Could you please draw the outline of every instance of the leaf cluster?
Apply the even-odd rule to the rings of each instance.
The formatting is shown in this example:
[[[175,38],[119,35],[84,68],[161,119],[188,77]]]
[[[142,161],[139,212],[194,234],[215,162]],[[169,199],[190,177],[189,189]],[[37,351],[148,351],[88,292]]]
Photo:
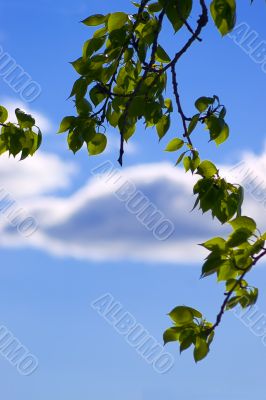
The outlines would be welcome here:
[[[6,152],[15,157],[20,153],[21,157],[19,158],[22,160],[26,158],[30,155],[31,156],[37,151],[41,144],[42,139],[42,135],[40,130],[35,124],[35,119],[29,114],[27,114],[18,108],[14,111],[17,119],[17,123],[7,122],[8,118],[8,112],[4,106],[0,106],[0,125],[1,129],[0,134],[0,155]]]

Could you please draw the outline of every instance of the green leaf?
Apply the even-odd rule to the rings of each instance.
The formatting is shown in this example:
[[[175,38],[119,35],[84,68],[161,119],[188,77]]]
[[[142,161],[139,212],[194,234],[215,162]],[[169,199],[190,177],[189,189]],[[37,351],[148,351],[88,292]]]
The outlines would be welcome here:
[[[125,121],[125,116],[123,113],[119,119],[118,124],[118,125],[120,133],[127,142],[131,136],[135,133],[136,128],[136,124],[137,118],[135,117],[127,117]]]
[[[220,266],[217,272],[217,276],[218,282],[222,281],[226,281],[229,279],[235,278],[237,275],[237,270],[235,270],[232,260],[224,260],[222,264]]]
[[[97,155],[101,153],[105,150],[107,143],[107,139],[105,135],[100,133],[97,133],[93,138],[92,140],[88,142],[88,150],[90,155]]]
[[[213,340],[215,335],[215,331],[213,330],[210,334],[207,340],[208,345],[210,346],[210,344],[211,344]]]
[[[251,291],[250,296],[250,300],[249,305],[254,305],[257,301],[259,293],[258,289],[256,288],[255,288]]]
[[[242,217],[238,217],[231,221],[229,221],[230,224],[233,228],[235,230],[242,228],[244,228],[250,232],[253,233],[256,229],[256,225],[255,221],[251,218],[246,216],[240,216]]]
[[[179,338],[180,344],[180,353],[189,348],[195,341],[195,330],[190,328],[189,328],[182,330],[182,331]]]
[[[185,350],[189,348],[193,343],[195,336],[195,334],[191,334],[191,335],[183,340],[180,345],[180,353],[181,353]]]
[[[241,280],[241,281],[240,285],[239,282],[237,285],[237,280],[235,279],[229,279],[226,283],[226,291],[230,291],[234,289],[235,290],[239,288],[241,283],[241,287],[245,287],[245,289],[248,285],[246,281],[245,280]]]
[[[178,138],[175,138],[171,140],[168,144],[165,149],[165,151],[172,152],[179,150],[184,145],[184,141]]]
[[[168,63],[172,60],[170,58],[163,48],[159,45],[158,45],[155,56],[155,60],[162,63]]]
[[[136,8],[140,8],[141,5],[139,3],[132,1],[132,3]]]
[[[177,166],[179,163],[180,165],[180,163],[183,159],[186,153],[186,151],[182,153],[181,154],[178,158],[175,165]]]
[[[96,38],[105,36],[107,32],[108,32],[107,27],[103,27],[99,29],[94,32],[93,37]]]
[[[201,113],[207,110],[207,109],[210,105],[214,103],[214,99],[209,97],[201,97],[195,101],[195,106]]]
[[[197,310],[193,308],[189,307],[186,308],[189,309],[192,313],[194,317],[198,318],[202,318],[202,313],[201,313]]]
[[[134,123],[132,124],[126,124],[125,128],[124,135],[123,135],[125,140],[127,141],[134,135],[136,128],[136,124]]]
[[[164,332],[163,336],[164,344],[166,344],[170,342],[177,341],[178,341],[181,329],[177,327],[171,327]]]
[[[86,61],[93,53],[97,51],[102,47],[105,42],[106,39],[104,35],[103,37],[95,38],[90,39],[85,42],[83,46],[83,52],[82,50],[83,59]],[[105,55],[102,56],[103,60],[107,61],[107,56]]]
[[[189,124],[188,129],[188,133],[189,135],[193,132],[197,125],[199,120],[200,114],[197,114],[193,116]]]
[[[42,133],[40,129],[38,127],[38,132],[36,140],[36,147],[35,151],[38,150],[41,145],[42,141]]]
[[[225,107],[223,106],[220,112],[219,117],[219,118],[224,119],[226,115],[227,112]]]
[[[133,48],[128,48],[125,50],[124,57],[124,61],[127,62],[132,60],[134,53],[134,52]]]
[[[121,115],[119,112],[113,111],[112,110],[110,106],[108,109],[107,116],[106,114],[107,119],[111,126],[116,127],[117,127],[119,119],[120,119]]]
[[[155,32],[156,32],[158,28],[158,24],[157,20],[153,19],[150,19],[148,22],[146,21],[144,26],[141,32],[142,39],[145,45],[151,45],[153,42],[155,38]],[[143,54],[141,58],[142,61],[144,55],[145,58],[146,54],[144,54]],[[147,50],[147,48],[145,52],[145,48],[144,47],[144,52],[146,53]]]
[[[200,245],[207,249],[211,251],[220,251],[222,252],[226,250],[226,243],[225,239],[224,239],[220,237],[215,237],[205,242]]]
[[[174,321],[177,326],[180,326],[187,325],[193,322],[193,313],[189,307],[181,306],[179,306],[175,308],[169,313],[170,318]]]
[[[224,142],[225,141],[226,141],[229,135],[229,127],[221,117],[218,117],[214,115],[210,115],[206,120],[206,125],[210,132],[210,137],[212,141],[213,139],[218,146]]]
[[[148,7],[148,11],[152,13],[154,13],[158,12],[162,10],[162,6],[163,5],[159,4],[159,2],[154,2],[156,3],[151,3]]]
[[[70,95],[69,97],[76,96],[76,98],[83,98],[86,94],[87,90],[87,86],[88,86],[85,78],[81,77],[82,78],[77,79],[74,84]]]
[[[225,122],[221,131],[218,136],[214,139],[216,144],[218,145],[216,146],[218,146],[224,142],[226,141],[229,136],[229,127]]]
[[[221,257],[220,253],[211,253],[211,254],[207,259],[204,264],[203,264],[201,277],[206,277],[213,274],[213,273],[217,272],[217,271],[223,263],[225,261],[221,259]]]
[[[227,245],[230,247],[236,247],[246,242],[251,235],[251,231],[245,228],[238,228],[240,229],[236,229],[229,237],[227,241]]]
[[[192,8],[192,0],[179,0],[178,2],[175,0],[159,0],[159,2],[166,10],[166,14],[172,25],[176,33],[184,24],[184,21],[187,20],[191,12]]]
[[[86,75],[89,71],[89,69],[90,65],[86,62],[84,61],[83,57],[80,57],[74,61],[70,63],[76,71],[78,74],[82,75]]]
[[[170,116],[168,115],[163,115],[160,119],[156,125],[156,127],[157,133],[160,139],[166,134],[169,129],[170,125]]]
[[[206,160],[202,162],[201,163],[198,168],[198,173],[204,177],[206,178],[210,178],[217,174],[218,170],[215,165],[211,162],[207,160]]]
[[[238,191],[237,195],[238,193],[238,198],[237,213],[237,217],[240,217],[242,213],[242,206],[244,199],[244,189],[243,187],[239,185]]]
[[[96,130],[95,126],[96,126],[95,120],[94,120],[90,118],[83,119],[83,118],[79,120],[79,126],[78,126],[80,133],[87,144],[93,139],[96,134]]]
[[[79,98],[76,102],[76,108],[79,115],[87,115],[92,111],[92,107],[90,103],[87,99],[83,98]]]
[[[108,28],[109,32],[122,28],[126,23],[128,20],[128,15],[122,12],[115,12],[117,13],[110,14],[108,21]]]
[[[258,253],[262,250],[265,245],[265,240],[264,240],[260,238],[261,239],[259,239],[251,246],[250,251],[250,255],[254,255]]]
[[[80,22],[88,26],[97,26],[105,23],[107,16],[100,14],[94,14],[96,15],[92,15]]]
[[[210,7],[211,11],[211,14],[216,26],[222,35],[223,36],[227,34],[233,29],[235,25],[236,15],[236,4],[235,0],[213,0]]]
[[[221,133],[224,126],[224,120],[215,116],[216,115],[211,115],[206,119],[206,123],[208,130],[209,128],[211,140],[215,140]]]
[[[197,169],[200,164],[201,161],[198,155],[198,152],[193,152],[193,156],[191,160],[190,158],[190,168],[193,173],[196,169]]]
[[[200,361],[206,357],[209,351],[209,346],[205,340],[197,336],[196,343],[194,350],[194,358],[196,362]]]
[[[98,84],[91,89],[89,93],[91,101],[92,101],[95,106],[99,105],[106,97],[106,95],[100,88]]]
[[[4,153],[8,150],[6,142],[2,136],[0,134],[0,155],[2,155]]]
[[[228,310],[233,308],[238,304],[241,297],[239,296],[234,296],[236,297],[232,297],[227,303],[226,308]]]
[[[68,141],[69,149],[73,151],[74,154],[81,148],[84,142],[84,140],[79,130],[78,129],[74,129],[74,130],[69,132],[68,137]]]
[[[73,128],[74,122],[75,124],[76,117],[72,116],[66,116],[68,117],[64,117],[60,124],[60,125],[59,129],[57,133],[61,133],[66,131],[72,128]]]
[[[8,116],[8,112],[5,107],[1,106],[0,107],[0,123],[4,123],[7,120]]]
[[[189,156],[186,156],[185,158],[184,156],[183,163],[186,173],[191,167],[191,161],[192,161],[190,157]]]
[[[173,112],[172,100],[169,98],[168,98],[164,100],[164,104],[166,108],[167,108],[169,112]]]
[[[145,100],[144,96],[134,96],[132,100],[128,111],[128,115],[132,117],[140,117],[143,115],[146,103]]]
[[[16,116],[19,124],[21,128],[32,128],[35,124],[35,120],[31,115],[27,114],[23,111],[18,108],[15,111]]]

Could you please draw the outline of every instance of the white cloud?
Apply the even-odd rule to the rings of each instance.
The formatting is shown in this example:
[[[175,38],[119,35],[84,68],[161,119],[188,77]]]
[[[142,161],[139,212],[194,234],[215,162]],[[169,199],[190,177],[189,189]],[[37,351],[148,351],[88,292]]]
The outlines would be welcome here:
[[[95,260],[142,260],[156,262],[184,262],[189,263],[198,260],[202,251],[196,244],[214,234],[216,224],[196,212],[192,213],[188,211],[193,207],[193,198],[191,194],[191,177],[184,174],[181,168],[174,168],[169,164],[148,164],[128,168],[122,171],[119,182],[114,184],[114,179],[101,179],[93,178],[80,190],[68,198],[55,198],[41,196],[28,200],[24,199],[23,203],[29,214],[35,217],[39,225],[39,230],[29,238],[18,237],[16,230],[7,223],[0,239],[3,245],[17,246],[21,245],[32,246],[44,249],[61,256],[70,256],[82,259]],[[175,231],[171,237],[164,241],[157,240],[151,231],[146,228],[135,216],[127,210],[124,202],[118,200],[114,192],[126,182],[133,182],[139,190],[145,194],[151,203],[155,204],[164,217],[172,222],[176,227]]]
[[[0,157],[0,188],[4,188],[4,190],[11,193],[16,199],[26,198],[47,193],[68,187],[71,183],[71,178],[78,168],[72,163],[65,163],[55,154],[44,153],[40,151],[33,156],[21,161],[5,154]]]
[[[17,175],[8,167],[4,170],[6,164],[0,160],[0,176],[12,181],[14,189],[18,185],[17,191],[22,203],[29,215],[33,215],[38,222],[39,228],[32,236],[26,238],[19,234],[8,222],[2,223],[0,239],[0,245],[16,247],[23,246],[38,248],[62,257],[73,257],[79,259],[103,261],[136,260],[151,262],[167,262],[175,264],[189,264],[202,261],[205,253],[198,243],[225,232],[226,228],[222,227],[207,214],[203,215],[197,211],[190,212],[195,200],[192,194],[192,186],[196,178],[184,173],[183,168],[176,168],[167,163],[161,163],[138,165],[118,171],[116,175],[110,175],[109,179],[92,177],[82,188],[68,197],[51,196],[43,195],[44,192],[56,190],[63,181],[67,185],[73,172],[73,166],[69,169],[57,156],[41,154],[38,167],[34,158],[31,165],[23,167],[25,162],[19,164],[20,173],[17,166]],[[175,225],[175,232],[166,240],[157,240],[151,232],[127,209],[125,201],[119,201],[115,192],[126,182],[130,182],[152,202],[166,219],[170,220]],[[266,210],[263,203],[248,193],[245,205],[246,212],[256,217],[261,227],[266,229]],[[254,160],[256,160],[256,173],[262,178],[265,170],[266,152],[259,157],[249,153],[244,156],[245,166],[254,169]],[[232,166],[223,165],[220,172],[228,175]],[[33,182],[34,191],[30,183],[24,193],[20,182]],[[59,165],[61,169],[60,178],[55,164]],[[39,168],[35,176],[32,169]],[[38,176],[42,177],[38,185]],[[46,177],[49,181],[45,184]]]

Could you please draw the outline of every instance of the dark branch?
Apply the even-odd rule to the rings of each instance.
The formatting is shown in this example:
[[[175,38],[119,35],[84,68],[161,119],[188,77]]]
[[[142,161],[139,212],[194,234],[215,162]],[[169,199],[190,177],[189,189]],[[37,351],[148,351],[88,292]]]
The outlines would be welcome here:
[[[179,94],[178,89],[177,77],[176,74],[175,65],[173,65],[171,66],[172,78],[172,82],[173,90],[177,106],[178,112],[180,114],[184,130],[184,137],[186,137],[191,147],[193,148],[193,144],[190,137],[188,133],[187,126],[187,122],[186,124],[187,119],[184,113],[182,108]]]
[[[250,268],[247,268],[241,275],[237,281],[235,283],[229,292],[227,293],[223,303],[219,312],[216,318],[216,321],[210,330],[210,332],[215,330],[219,325],[222,319],[222,317],[226,309],[227,305],[233,294],[233,293],[237,287],[238,286],[239,286],[247,273],[249,272]],[[256,257],[255,257],[251,267],[254,267],[259,260],[266,255],[266,250],[263,251],[263,252]]]
[[[183,56],[195,41],[197,40],[203,29],[207,24],[208,22],[208,10],[204,0],[200,0],[200,4],[201,6],[202,12],[197,22],[197,27],[195,31],[184,46],[182,48],[179,52],[177,52],[175,56],[171,62],[166,65],[163,69],[164,72],[170,68],[177,63],[179,59]]]

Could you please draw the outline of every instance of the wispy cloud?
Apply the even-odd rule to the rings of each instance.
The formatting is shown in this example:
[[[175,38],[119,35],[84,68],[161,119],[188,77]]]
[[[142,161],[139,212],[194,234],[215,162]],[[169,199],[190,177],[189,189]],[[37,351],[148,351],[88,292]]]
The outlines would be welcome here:
[[[0,186],[9,192],[15,197],[21,199],[21,198],[28,199],[34,196],[50,193],[67,187],[71,184],[73,175],[77,172],[77,167],[72,163],[65,163],[55,154],[39,152],[32,158],[30,157],[20,162],[18,158],[9,157],[5,154],[0,157]]]
[[[123,182],[130,181],[175,225],[175,231],[166,241],[158,241],[140,222],[134,213],[129,213],[125,206],[113,193],[119,189],[119,183],[112,179],[98,179],[94,176],[81,188],[67,197],[60,197],[55,191],[70,184],[75,168],[64,163],[55,155],[41,153],[28,165],[21,162],[14,173],[14,166],[0,160],[0,178],[6,179],[6,184],[12,182],[13,189],[23,201],[23,205],[37,219],[39,228],[37,232],[29,238],[18,237],[17,232],[6,223],[2,223],[0,241],[0,245],[16,247],[23,246],[38,248],[57,256],[88,260],[107,261],[137,260],[154,263],[190,264],[202,261],[205,254],[203,249],[196,245],[214,236],[223,234],[227,230],[211,219],[210,215],[203,215],[198,211],[190,212],[195,200],[192,194],[192,186],[196,178],[184,173],[183,169],[174,167],[167,163],[161,163],[138,165],[122,170]],[[258,217],[262,229],[266,227],[266,210],[248,194],[245,207],[249,215]],[[244,161],[254,168],[254,160],[259,175],[265,172],[266,152],[259,156],[249,153],[244,155]],[[232,165],[220,166],[221,174],[228,175]]]

